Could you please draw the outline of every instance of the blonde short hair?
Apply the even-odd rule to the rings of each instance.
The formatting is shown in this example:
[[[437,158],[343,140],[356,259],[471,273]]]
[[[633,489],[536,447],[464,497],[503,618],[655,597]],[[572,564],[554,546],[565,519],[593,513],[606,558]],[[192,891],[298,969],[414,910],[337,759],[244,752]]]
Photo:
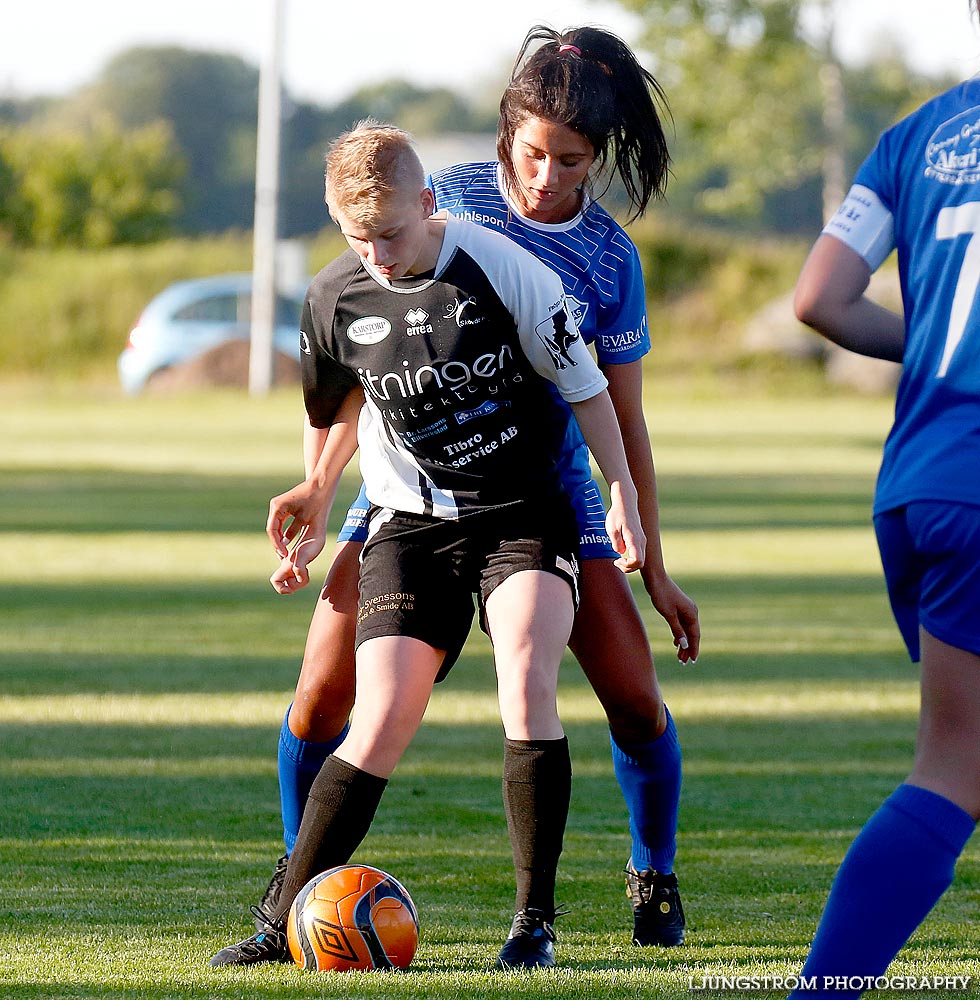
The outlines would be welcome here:
[[[425,183],[424,170],[413,144],[413,137],[404,130],[368,118],[357,123],[351,130],[340,135],[330,146],[325,157],[325,200],[330,213],[336,218],[338,210],[361,224],[370,225],[376,222],[393,196],[404,194],[413,195],[422,191]]]

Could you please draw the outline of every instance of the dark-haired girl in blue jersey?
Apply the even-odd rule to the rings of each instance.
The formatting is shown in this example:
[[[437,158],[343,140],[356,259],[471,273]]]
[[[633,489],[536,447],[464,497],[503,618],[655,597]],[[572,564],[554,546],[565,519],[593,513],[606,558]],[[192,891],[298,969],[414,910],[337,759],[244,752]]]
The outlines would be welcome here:
[[[499,109],[498,162],[460,165],[429,179],[438,207],[503,232],[547,263],[559,274],[583,338],[594,345],[618,417],[648,543],[642,577],[653,604],[669,624],[681,662],[697,659],[700,637],[697,607],[667,575],[661,550],[656,475],[642,407],[642,359],[650,347],[643,280],[637,250],[624,231],[594,199],[593,182],[618,173],[637,217],[665,190],[669,157],[658,105],[663,100],[659,88],[621,39],[602,29],[584,27],[560,33],[538,26],[527,35]],[[560,467],[579,518],[582,560],[581,603],[569,643],[608,715],[615,772],[629,809],[632,850],[625,870],[634,913],[633,939],[636,944],[670,946],[683,942],[684,917],[673,869],[681,778],[681,754],[673,721],[663,701],[642,619],[604,531],[602,502],[577,425],[570,419]],[[295,698],[283,723],[280,740],[280,783],[287,850],[292,846],[310,783],[342,734],[353,698],[353,616],[357,592],[357,559],[365,533],[366,501],[351,508],[312,622]],[[269,534],[280,548],[287,510],[273,501]],[[308,466],[323,448],[328,432],[307,428],[306,449]],[[276,878],[265,901],[276,895]]]
[[[874,983],[951,883],[956,861],[980,817],[980,302],[980,80],[973,78],[937,97],[885,133],[859,171],[847,199],[816,242],[800,278],[795,299],[798,316],[833,341],[860,354],[903,362],[894,424],[887,439],[875,494],[874,523],[893,612],[912,660],[921,662],[921,704],[918,740],[911,773],[866,824],[843,860],[803,972],[822,992],[799,992],[799,996],[855,997]],[[870,302],[864,295],[870,276],[896,249],[906,315],[902,318]]]

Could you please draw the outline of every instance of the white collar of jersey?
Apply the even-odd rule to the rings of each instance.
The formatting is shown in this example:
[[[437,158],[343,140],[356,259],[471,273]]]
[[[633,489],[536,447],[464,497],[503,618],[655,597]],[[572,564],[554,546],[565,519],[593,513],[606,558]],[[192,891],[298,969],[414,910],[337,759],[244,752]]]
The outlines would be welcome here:
[[[592,201],[587,190],[582,190],[583,198],[579,212],[568,221],[560,223],[548,223],[540,222],[527,218],[510,195],[507,189],[502,167],[498,161],[496,168],[496,183],[499,191],[510,209],[525,226],[545,232],[563,232],[575,228],[582,220],[583,215]]]
[[[428,287],[435,282],[435,277],[441,269],[437,266],[435,275],[418,284],[405,287],[393,283],[368,262],[362,258],[361,265],[371,278],[387,291],[399,294],[412,294]],[[403,282],[411,280],[413,276],[408,275],[404,278],[398,280]]]

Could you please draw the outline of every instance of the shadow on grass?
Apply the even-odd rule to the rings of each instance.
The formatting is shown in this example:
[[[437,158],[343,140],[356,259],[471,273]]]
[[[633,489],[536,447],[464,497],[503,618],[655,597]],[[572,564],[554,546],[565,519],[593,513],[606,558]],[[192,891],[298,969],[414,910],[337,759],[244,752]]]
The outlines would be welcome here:
[[[76,532],[80,534],[123,532],[262,532],[270,498],[295,485],[281,476],[210,475],[188,472],[121,471],[113,468],[80,469],[0,467],[0,532]],[[662,476],[661,490],[669,499],[670,531],[721,529],[867,526],[874,479],[865,475],[800,474],[796,475]],[[330,519],[331,531],[338,529],[359,485],[356,475],[346,475]]]
[[[201,532],[209,534],[231,532],[264,532],[270,498],[289,489],[295,483],[282,476],[209,475],[189,472],[122,471],[110,468],[77,470],[0,468],[0,532],[72,532],[80,535],[123,532]],[[336,531],[342,523],[349,502],[355,498],[359,483],[352,477],[345,477],[331,516],[331,531]]]
[[[7,1000],[208,1000],[280,1000],[284,997],[343,997],[349,1000],[385,1000],[393,997],[408,1000],[454,1000],[462,995],[477,1000],[510,1000],[596,1000],[597,995],[616,1000],[662,999],[687,995],[687,977],[683,970],[673,973],[657,973],[652,982],[645,982],[637,959],[581,966],[563,961],[563,968],[532,973],[503,973],[479,970],[479,965],[488,966],[495,951],[481,963],[457,962],[415,964],[403,973],[375,972],[332,975],[306,975],[293,968],[280,972],[266,967],[255,970],[214,970],[214,982],[183,983],[178,992],[151,984],[141,984],[137,987],[112,986],[96,982],[68,987],[13,987],[3,994]]]
[[[729,530],[763,528],[843,528],[869,525],[874,476],[863,475],[819,475],[815,474],[785,475],[738,474],[729,476],[717,475],[657,475],[671,532],[689,530]]]
[[[410,888],[427,923],[427,954],[393,991],[383,983],[344,981],[343,996],[441,998],[460,993],[467,996],[590,997],[681,996],[662,978],[672,962],[721,962],[729,969],[785,959],[786,948],[803,949],[848,841],[902,773],[912,720],[859,718],[839,725],[833,714],[797,719],[718,717],[712,724],[681,729],[689,770],[681,812],[679,868],[689,912],[691,946],[666,960],[625,947],[626,910],[619,868],[630,850],[625,810],[613,779],[605,727],[596,721],[567,724],[575,771],[572,806],[559,880],[560,899],[573,908],[560,927],[565,980],[520,979],[520,988],[479,979],[469,952],[491,958],[509,918],[513,878],[500,793],[501,735],[497,720],[424,725],[390,784],[358,859],[394,870]],[[280,847],[271,726],[106,725],[92,724],[7,724],[0,729],[5,755],[0,772],[0,871],[4,872],[5,927],[13,935],[44,927],[49,938],[81,924],[116,947],[108,960],[118,978],[136,941],[160,962],[172,939],[182,948],[169,973],[179,985],[173,993],[150,977],[134,988],[85,982],[46,992],[44,987],[7,988],[3,996],[58,998],[318,996],[316,983],[276,969],[207,978],[204,962],[225,936],[247,933],[247,906],[260,894]],[[615,972],[642,977],[616,985],[588,976]],[[613,930],[624,947],[609,946]],[[975,887],[975,873],[960,878]]]
[[[254,582],[94,583],[0,586],[0,605],[5,609],[6,651],[0,655],[0,685],[6,695],[214,692],[262,693],[291,690],[295,683],[316,589],[286,600],[275,597],[263,579]],[[815,575],[799,579],[775,575],[725,578],[693,577],[682,582],[701,604],[705,651],[700,663],[682,668],[657,650],[670,641],[666,628],[644,594],[637,593],[663,678],[684,683],[727,677],[742,682],[783,679],[810,682],[900,677],[904,656],[888,611],[883,583],[877,574]],[[493,679],[487,640],[474,628],[471,647],[451,673],[445,687],[461,691],[483,690]],[[848,647],[849,621],[877,627],[881,637],[843,651],[826,651],[827,636],[837,637],[837,647]],[[712,630],[752,632],[744,652],[712,651]],[[584,678],[568,656],[561,684],[585,686]],[[782,647],[796,635],[801,637],[792,650],[766,651],[769,636]],[[240,647],[248,653],[228,654],[228,647]]]
[[[5,810],[0,820],[0,836],[35,841],[98,837],[227,842],[274,840],[279,834],[275,764],[276,730],[274,726],[209,727],[93,724],[6,724],[0,727],[0,742],[7,748],[0,775]],[[812,829],[830,829],[848,821],[854,807],[897,783],[910,761],[914,722],[908,718],[859,718],[845,721],[817,715],[811,718],[742,720],[720,717],[707,726],[681,727],[688,772],[684,799],[689,831],[795,830],[801,815],[812,816]],[[389,787],[376,826],[381,833],[438,839],[499,834],[502,739],[499,722],[491,717],[484,722],[424,723]],[[573,758],[575,804],[570,831],[597,837],[623,834],[626,813],[613,779],[606,726],[592,722],[565,724]]]
[[[196,694],[276,695],[282,698],[284,710],[295,686],[302,652],[298,644],[288,657],[212,654],[188,656],[81,653],[66,652],[9,654],[0,655],[0,684],[6,697]],[[772,682],[803,686],[839,682],[854,684],[917,680],[915,669],[897,649],[879,653],[836,652],[788,653],[706,653],[697,665],[679,665],[667,654],[658,658],[658,673],[671,701],[683,701],[685,691],[703,685],[728,684],[731,691]],[[494,672],[488,655],[464,655],[436,691],[473,694],[488,693]],[[589,684],[570,654],[563,664],[559,686],[565,692],[588,690]]]

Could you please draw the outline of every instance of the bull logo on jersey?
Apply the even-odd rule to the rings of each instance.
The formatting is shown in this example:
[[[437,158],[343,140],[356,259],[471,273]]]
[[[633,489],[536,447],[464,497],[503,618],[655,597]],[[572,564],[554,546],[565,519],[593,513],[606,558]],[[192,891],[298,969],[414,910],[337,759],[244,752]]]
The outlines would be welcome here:
[[[934,132],[926,145],[925,156],[927,164],[925,175],[944,183],[953,184],[973,184],[980,180],[980,107],[974,107],[945,122]]]
[[[568,368],[577,366],[577,362],[572,358],[569,352],[571,347],[579,338],[577,330],[570,322],[566,309],[562,307],[552,314],[550,318],[536,327],[536,333],[546,348],[556,369],[562,371]]]

